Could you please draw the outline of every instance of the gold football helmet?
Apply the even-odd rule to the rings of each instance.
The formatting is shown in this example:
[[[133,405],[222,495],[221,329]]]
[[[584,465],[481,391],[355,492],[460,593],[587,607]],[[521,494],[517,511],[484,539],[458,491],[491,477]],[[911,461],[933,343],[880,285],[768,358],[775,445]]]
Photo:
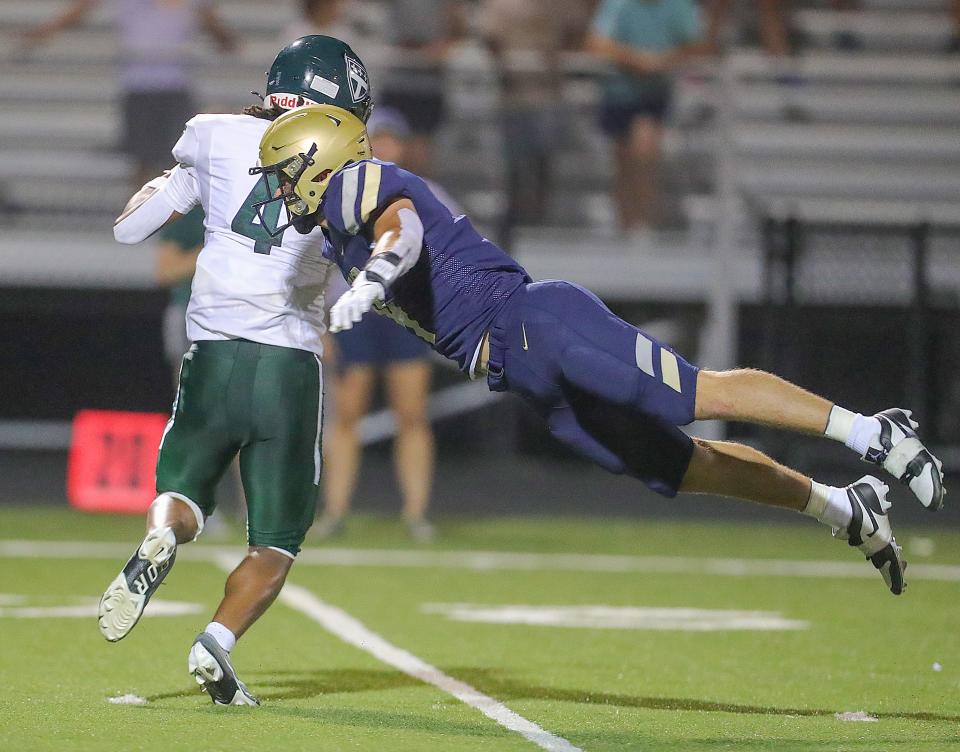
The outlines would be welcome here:
[[[273,238],[295,224],[306,233],[315,224],[301,221],[315,215],[332,176],[340,169],[353,162],[370,158],[372,154],[364,123],[353,114],[337,106],[323,104],[299,107],[281,115],[267,129],[261,139],[259,153],[259,166],[250,169],[250,175],[262,175],[267,199],[253,204],[263,227]],[[281,206],[285,208],[288,220],[285,224],[280,221]]]

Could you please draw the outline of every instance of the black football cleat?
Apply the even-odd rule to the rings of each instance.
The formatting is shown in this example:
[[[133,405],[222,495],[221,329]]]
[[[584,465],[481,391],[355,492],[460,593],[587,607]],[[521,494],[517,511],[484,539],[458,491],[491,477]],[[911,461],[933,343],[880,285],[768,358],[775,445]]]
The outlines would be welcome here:
[[[872,438],[863,459],[882,467],[902,483],[908,486],[924,507],[932,511],[938,511],[942,506],[945,492],[943,484],[942,463],[921,442],[916,433],[919,424],[911,418],[911,411],[898,408],[892,408],[873,415],[881,424],[880,433]]]
[[[193,644],[188,659],[188,670],[216,705],[259,706],[259,702],[238,678],[227,651],[223,649],[212,635],[205,632],[198,635]]]
[[[149,533],[140,546],[102,596],[98,611],[98,622],[101,633],[108,641],[115,642],[126,636],[138,622],[145,607],[175,563],[177,542],[171,527],[164,527]]]
[[[852,519],[848,527],[834,529],[834,536],[848,541],[849,545],[859,548],[880,573],[891,592],[896,595],[901,594],[906,586],[904,574],[907,565],[902,556],[902,548],[896,543],[886,512],[892,504],[885,499],[889,488],[873,476],[866,476],[845,488],[851,505]]]

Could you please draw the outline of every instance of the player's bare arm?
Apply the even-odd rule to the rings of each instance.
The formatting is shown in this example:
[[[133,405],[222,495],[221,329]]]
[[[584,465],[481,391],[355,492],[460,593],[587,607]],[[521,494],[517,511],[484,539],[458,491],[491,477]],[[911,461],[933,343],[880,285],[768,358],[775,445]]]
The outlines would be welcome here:
[[[49,41],[64,31],[80,24],[99,4],[101,0],[76,0],[64,8],[60,14],[43,24],[23,34],[22,42],[25,47],[32,47]]]

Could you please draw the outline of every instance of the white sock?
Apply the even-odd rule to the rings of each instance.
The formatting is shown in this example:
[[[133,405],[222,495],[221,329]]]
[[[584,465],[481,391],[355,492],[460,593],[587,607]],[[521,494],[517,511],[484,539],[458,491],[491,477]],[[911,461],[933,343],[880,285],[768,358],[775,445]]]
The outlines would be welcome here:
[[[871,416],[864,416],[858,413],[854,413],[835,404],[831,410],[825,432],[826,436],[843,443],[862,457],[866,454],[871,439],[880,433],[881,428],[879,420]]]
[[[846,528],[852,520],[852,508],[845,489],[829,486],[813,481],[809,498],[803,514],[813,517],[820,522],[833,528]]]
[[[236,644],[237,639],[233,632],[222,624],[216,622],[212,622],[204,629],[205,633],[210,634],[225,651],[230,652]]]

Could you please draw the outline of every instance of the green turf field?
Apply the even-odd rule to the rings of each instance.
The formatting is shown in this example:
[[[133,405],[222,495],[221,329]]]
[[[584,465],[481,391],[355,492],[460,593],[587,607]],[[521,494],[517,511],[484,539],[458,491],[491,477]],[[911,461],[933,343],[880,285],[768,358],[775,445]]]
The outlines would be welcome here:
[[[908,752],[960,749],[960,553],[960,535],[935,529],[897,532],[910,562],[906,595],[893,598],[870,566],[814,523],[756,527],[634,521],[520,518],[440,521],[438,543],[418,548],[405,541],[399,521],[370,517],[353,520],[347,536],[328,546],[309,545],[292,574],[290,590],[234,649],[234,661],[242,678],[263,703],[261,708],[215,708],[186,675],[186,651],[221,595],[227,561],[243,551],[236,536],[182,548],[175,568],[133,634],[118,644],[107,644],[96,629],[95,602],[140,537],[140,520],[87,516],[47,507],[0,508],[0,682],[0,750],[457,750],[690,750],[734,750]],[[544,731],[532,741],[441,690],[336,637],[317,619],[316,608],[325,608],[426,664]],[[143,706],[113,705],[107,700],[128,693],[147,699]],[[846,723],[834,714],[865,710],[875,721]],[[178,604],[190,614],[150,616],[151,608],[176,610]],[[582,626],[543,625],[559,617]]]

